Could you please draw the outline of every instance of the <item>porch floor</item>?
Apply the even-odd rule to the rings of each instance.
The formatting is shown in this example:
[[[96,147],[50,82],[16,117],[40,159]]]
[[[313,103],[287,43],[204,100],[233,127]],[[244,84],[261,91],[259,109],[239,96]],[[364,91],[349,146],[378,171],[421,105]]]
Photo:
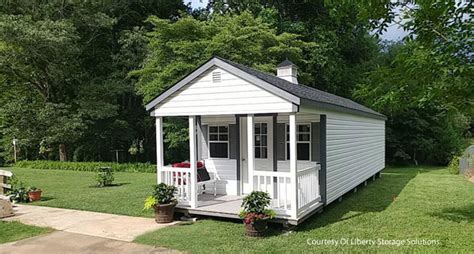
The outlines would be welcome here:
[[[226,218],[235,219],[240,219],[239,214],[242,209],[241,207],[242,201],[242,196],[230,195],[219,195],[215,196],[211,194],[202,194],[197,197],[199,202],[197,208],[191,208],[188,206],[183,205],[179,205],[176,207],[176,211],[189,215],[207,216],[214,217]],[[299,218],[295,220],[291,219],[287,216],[283,215],[277,215],[273,222],[285,223],[287,222],[293,225],[297,225],[313,214],[321,210],[322,210],[323,205],[320,201],[310,208],[312,209],[307,211]]]
[[[220,217],[239,219],[239,213],[241,210],[242,197],[233,195],[219,195],[215,196],[211,194],[202,194],[198,196],[198,208],[191,208],[188,206],[184,206],[178,205],[175,209],[179,212],[183,212],[188,213],[191,215],[200,215]]]

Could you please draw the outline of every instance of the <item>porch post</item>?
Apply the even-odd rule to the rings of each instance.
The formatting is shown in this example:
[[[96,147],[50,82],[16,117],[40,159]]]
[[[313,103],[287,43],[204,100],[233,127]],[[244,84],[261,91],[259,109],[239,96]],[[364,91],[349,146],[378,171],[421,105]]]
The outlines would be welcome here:
[[[290,177],[292,186],[291,191],[291,216],[293,219],[297,219],[298,211],[297,212],[298,200],[298,194],[297,171],[297,156],[296,133],[296,127],[297,129],[296,120],[296,113],[289,113],[289,132],[290,138],[289,136],[290,146]]]
[[[198,202],[197,197],[198,199],[197,192],[197,170],[196,147],[196,116],[189,116],[189,144],[190,156],[189,158],[190,164],[191,180],[190,178],[191,185],[190,183],[191,188],[190,199],[190,204],[191,208],[196,208]]]
[[[163,118],[161,117],[156,117],[155,121],[156,133],[156,142],[157,170],[157,184],[161,183],[162,181],[162,172],[159,170],[162,170],[164,165],[164,161],[163,136]]]
[[[248,172],[248,180],[251,190],[254,191],[254,172],[253,172],[255,167],[254,152],[254,116],[253,114],[249,114],[248,116],[247,114],[247,146],[248,144],[247,150],[248,154],[247,158],[248,160],[247,164]]]

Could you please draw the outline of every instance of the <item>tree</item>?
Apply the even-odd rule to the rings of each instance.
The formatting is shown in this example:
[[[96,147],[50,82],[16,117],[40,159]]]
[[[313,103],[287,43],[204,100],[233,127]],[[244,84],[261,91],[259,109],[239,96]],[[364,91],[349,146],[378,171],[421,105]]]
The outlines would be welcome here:
[[[5,146],[9,146],[12,136],[28,138],[28,145],[23,149],[33,158],[38,155],[38,145],[48,143],[57,147],[59,159],[66,159],[66,153],[74,159],[87,160],[99,160],[108,159],[111,149],[126,149],[134,139],[146,137],[145,144],[152,148],[152,122],[143,108],[142,99],[134,93],[134,79],[127,78],[128,71],[138,67],[144,58],[143,21],[152,13],[161,17],[173,19],[179,17],[181,11],[188,12],[188,7],[179,0],[169,1],[115,1],[111,2],[69,1],[0,2],[0,75],[2,81],[1,103],[10,105],[1,117],[6,126],[1,137]],[[50,119],[41,123],[42,130],[29,132],[33,126],[23,125],[23,122],[35,123],[39,118]],[[20,119],[14,112],[17,106],[24,110],[28,110],[28,120]],[[24,98],[30,98],[36,103],[26,102]],[[153,154],[152,149],[147,149],[149,155]]]
[[[276,65],[287,57],[297,64],[304,65],[305,60],[302,55],[317,52],[319,44],[301,41],[298,35],[287,33],[277,35],[275,30],[259,18],[255,18],[247,12],[238,15],[212,16],[209,20],[199,21],[188,16],[172,22],[154,17],[150,17],[148,21],[153,25],[154,29],[149,33],[148,54],[141,69],[131,72],[131,75],[139,78],[137,84],[137,93],[143,96],[144,101],[148,101],[199,65],[214,55],[220,56],[255,68],[264,71],[273,72]],[[307,75],[303,71],[302,76]]]

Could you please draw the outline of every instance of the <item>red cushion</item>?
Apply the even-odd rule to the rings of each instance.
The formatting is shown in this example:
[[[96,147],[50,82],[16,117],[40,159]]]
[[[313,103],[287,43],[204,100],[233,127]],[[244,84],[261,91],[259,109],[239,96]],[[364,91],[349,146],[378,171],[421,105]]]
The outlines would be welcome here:
[[[190,168],[190,163],[188,162],[180,162],[172,164],[172,167],[183,168]],[[198,161],[197,164],[197,168],[202,168],[204,165],[202,161]]]

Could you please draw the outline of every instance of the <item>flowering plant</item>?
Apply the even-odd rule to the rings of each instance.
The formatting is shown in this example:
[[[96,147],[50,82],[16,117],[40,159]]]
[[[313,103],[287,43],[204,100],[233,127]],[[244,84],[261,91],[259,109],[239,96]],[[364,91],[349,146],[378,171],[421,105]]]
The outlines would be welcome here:
[[[243,200],[242,205],[243,209],[240,213],[240,216],[243,220],[245,224],[252,224],[259,220],[270,219],[274,218],[275,214],[273,210],[266,208],[270,205],[271,199],[268,194],[269,193],[258,191],[254,191],[246,196]]]

